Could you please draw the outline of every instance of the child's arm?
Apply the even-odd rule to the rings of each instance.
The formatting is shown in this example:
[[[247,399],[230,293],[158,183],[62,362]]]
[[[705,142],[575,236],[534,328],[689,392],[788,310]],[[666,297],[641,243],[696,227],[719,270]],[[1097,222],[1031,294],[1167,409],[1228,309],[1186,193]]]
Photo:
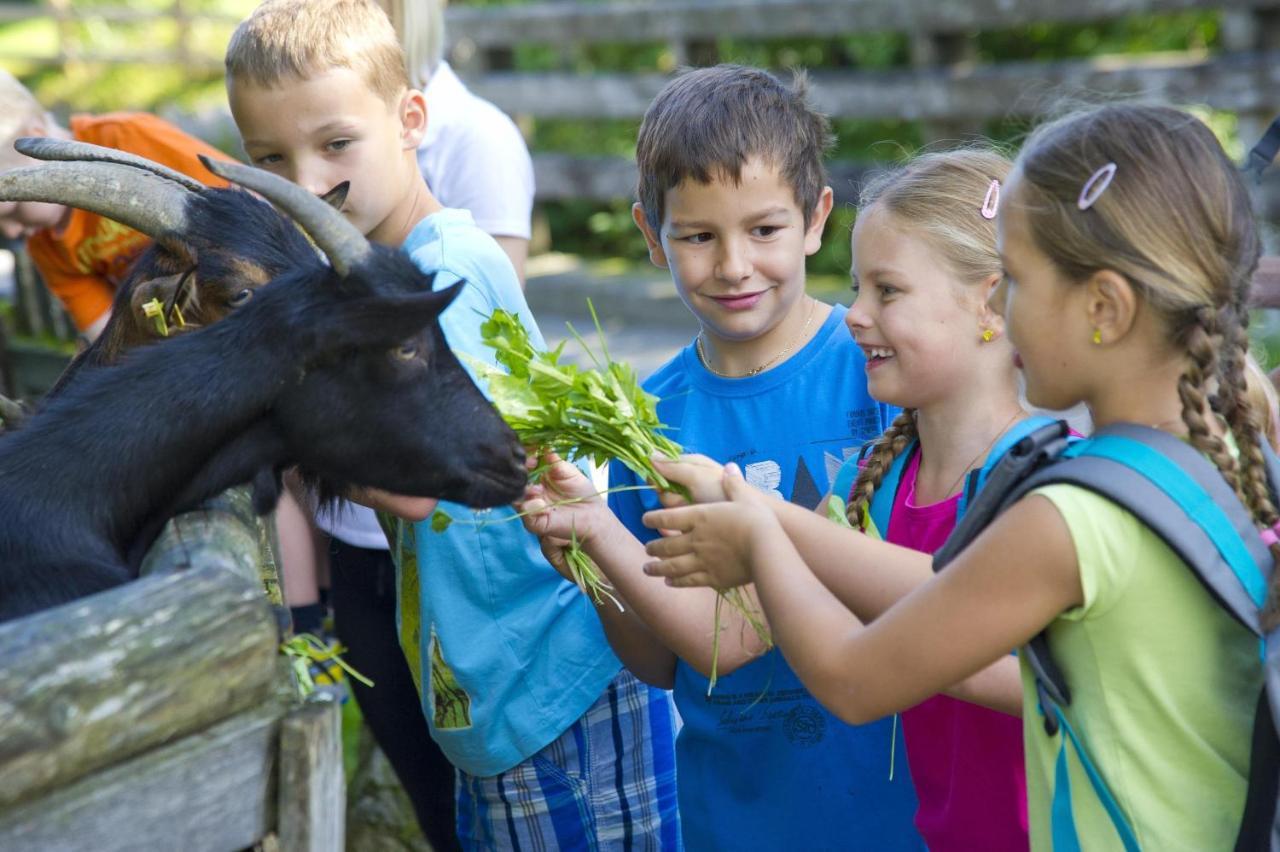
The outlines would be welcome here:
[[[879,540],[830,520],[824,516],[783,500],[766,501],[804,562],[814,574],[859,620],[869,623],[934,576],[930,555]],[[1016,658],[1005,657],[973,676],[944,690],[947,695],[1012,715],[1022,714],[1022,689]],[[674,462],[654,460],[665,476],[688,487],[703,502],[726,499],[722,485],[724,467],[702,456],[687,455]],[[683,499],[663,500],[670,505],[684,504]]]
[[[931,556],[918,551],[884,542],[853,529],[831,521],[824,516],[784,500],[773,499],[764,502],[780,522],[802,559],[833,593],[863,621],[871,621],[933,576]],[[725,466],[703,456],[686,455],[677,460],[653,459],[657,469],[670,480],[684,486],[694,494],[695,502],[704,503],[727,499],[723,487]],[[664,506],[683,505],[683,498],[663,496]]]
[[[678,585],[731,585],[753,578],[776,640],[796,673],[815,696],[840,717],[856,725],[907,708],[975,674],[1034,636],[1057,615],[1083,601],[1074,546],[1064,520],[1049,501],[1035,496],[1021,501],[992,524],[952,565],[865,627],[807,567],[765,498],[732,473],[724,481],[730,502],[659,510],[646,515],[646,524],[685,533],[651,542],[648,550],[661,559],[645,569]]]
[[[386,512],[408,521],[415,522],[423,521],[433,513],[439,501],[435,498],[415,497],[395,494],[381,489],[362,487],[351,490],[345,497],[351,501],[373,509]]]
[[[670,688],[676,654],[706,677],[712,670],[712,632],[715,620],[716,593],[703,589],[674,590],[651,582],[641,570],[649,558],[643,545],[596,494],[593,484],[575,466],[551,456],[544,489],[533,488],[521,510],[531,513],[525,517],[526,527],[543,539],[543,552],[563,574],[562,561],[547,551],[568,540],[572,531],[585,551],[597,564],[626,608],[624,613],[607,600],[596,607],[612,647],[628,668],[644,681]],[[760,655],[764,650],[747,624],[731,609],[725,606],[716,669],[723,676]]]

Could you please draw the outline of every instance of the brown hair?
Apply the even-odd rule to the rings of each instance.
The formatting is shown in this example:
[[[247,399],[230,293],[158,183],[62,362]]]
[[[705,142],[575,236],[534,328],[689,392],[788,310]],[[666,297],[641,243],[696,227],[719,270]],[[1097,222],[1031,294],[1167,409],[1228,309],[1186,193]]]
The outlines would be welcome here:
[[[666,85],[646,110],[637,139],[638,198],[651,228],[657,234],[665,214],[664,193],[688,179],[706,184],[719,177],[740,182],[742,166],[756,155],[771,163],[791,187],[807,227],[827,181],[823,160],[833,143],[828,119],[808,104],[806,76],[797,71],[789,88],[765,70],[725,64],[688,71]]]
[[[1003,184],[1012,166],[1010,159],[991,149],[967,148],[922,155],[903,167],[876,175],[863,186],[858,207],[862,214],[879,204],[900,224],[922,238],[962,283],[976,284],[1002,274],[1001,261],[996,248],[995,222],[981,213],[993,180]],[[914,410],[906,408],[873,445],[858,475],[847,508],[847,517],[852,525],[861,529],[864,511],[894,461],[917,436]]]
[[[1262,420],[1250,403],[1246,376],[1249,285],[1259,254],[1259,238],[1247,192],[1237,170],[1209,128],[1193,116],[1174,108],[1140,105],[1109,105],[1062,118],[1035,130],[1015,163],[1020,179],[1014,202],[1025,211],[1035,245],[1068,280],[1082,281],[1103,268],[1123,275],[1165,322],[1172,343],[1187,352],[1189,362],[1177,385],[1191,444],[1211,459],[1260,527],[1271,528],[1280,518],[1268,488],[1261,442]],[[1077,208],[1082,188],[1107,163],[1117,164],[1112,182],[1087,210]],[[1210,430],[1206,409],[1229,429],[1238,447],[1238,461]],[[1275,622],[1280,572],[1275,573],[1266,619]],[[1271,546],[1273,556],[1280,559],[1280,545]]]
[[[340,67],[354,70],[362,76],[369,88],[389,105],[393,105],[409,84],[403,52],[388,16],[373,0],[265,0],[235,31],[228,45],[225,61],[228,80],[242,79],[260,86],[272,86],[284,78],[306,79]]]

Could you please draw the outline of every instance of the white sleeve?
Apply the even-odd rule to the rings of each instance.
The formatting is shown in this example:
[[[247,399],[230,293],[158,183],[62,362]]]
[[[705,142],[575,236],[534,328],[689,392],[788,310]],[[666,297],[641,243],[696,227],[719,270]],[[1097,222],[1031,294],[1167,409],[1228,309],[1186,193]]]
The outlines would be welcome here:
[[[512,120],[487,102],[480,102],[482,107],[470,112],[466,123],[455,120],[430,146],[419,149],[419,164],[434,195],[445,207],[469,210],[479,228],[493,236],[508,236],[530,239],[534,185],[532,162],[523,138]]]

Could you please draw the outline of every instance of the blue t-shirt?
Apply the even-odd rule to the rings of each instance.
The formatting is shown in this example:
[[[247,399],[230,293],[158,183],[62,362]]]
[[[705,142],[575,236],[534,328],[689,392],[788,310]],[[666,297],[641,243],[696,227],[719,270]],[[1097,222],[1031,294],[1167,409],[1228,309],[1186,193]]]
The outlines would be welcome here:
[[[901,732],[890,718],[858,727],[846,725],[815,701],[776,649],[721,678],[708,698],[708,680],[682,661],[677,663],[674,699],[685,724],[677,737],[678,794],[685,844],[691,850],[852,849],[919,850],[925,847],[913,825],[916,803]],[[886,427],[892,413],[867,394],[863,355],[843,326],[844,308],[836,306],[814,339],[785,363],[757,377],[728,379],[715,376],[702,365],[693,346],[686,347],[644,384],[660,401],[657,414],[683,449],[740,465],[748,483],[811,509],[821,500],[841,463]],[[658,506],[653,491],[615,492],[609,504],[631,531],[645,541],[656,535],[639,521],[644,511]],[[637,477],[617,462],[610,469],[611,486],[636,484]]]
[[[592,605],[576,586],[561,577],[542,557],[536,537],[526,532],[509,507],[477,512],[455,503],[439,504],[456,521],[443,533],[432,532],[428,522],[400,526],[398,553],[401,640],[418,683],[432,735],[455,766],[476,776],[490,776],[511,768],[551,743],[596,702],[622,667],[607,641]],[[464,279],[467,285],[439,319],[446,338],[453,349],[494,364],[493,350],[481,342],[480,326],[497,307],[518,313],[536,346],[545,346],[510,262],[493,238],[478,228],[467,211],[446,209],[423,219],[402,246],[420,269],[436,273],[435,290]],[[468,522],[480,518],[490,522],[480,526]]]

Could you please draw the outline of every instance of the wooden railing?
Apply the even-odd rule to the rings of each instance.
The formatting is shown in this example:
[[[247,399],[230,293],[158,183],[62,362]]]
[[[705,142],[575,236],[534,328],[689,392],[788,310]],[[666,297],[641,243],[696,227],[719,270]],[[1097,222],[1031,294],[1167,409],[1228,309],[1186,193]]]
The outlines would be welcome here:
[[[1239,114],[1241,138],[1251,140],[1280,108],[1280,0],[1003,0],[662,0],[615,2],[557,1],[501,6],[450,5],[446,13],[451,60],[474,91],[513,115],[533,119],[637,119],[676,66],[718,62],[720,39],[761,43],[790,38],[835,39],[850,35],[895,34],[906,40],[910,62],[898,68],[870,70],[835,49],[840,67],[814,70],[812,92],[817,105],[836,119],[895,119],[919,122],[926,141],[973,136],[990,120],[1034,115],[1062,96],[1140,96],[1183,105],[1196,104]],[[58,48],[45,56],[0,52],[0,62],[79,63],[149,62],[177,64],[199,74],[217,74],[226,37],[238,16],[199,8],[190,0],[175,0],[161,13],[57,0],[23,5],[0,0],[0,23],[48,17],[58,23]],[[1135,54],[1045,63],[988,61],[979,54],[978,36],[1038,24],[1089,25],[1137,15],[1173,15],[1208,7],[1221,13],[1219,49],[1148,55]],[[539,199],[628,197],[634,190],[635,168],[626,158],[534,152]],[[588,44],[658,45],[664,48],[655,67],[633,73],[574,73],[574,50]],[[168,43],[113,53],[95,49],[85,41],[80,24],[130,25],[158,17],[174,22]],[[564,58],[560,68],[539,72],[515,71],[517,50],[529,45],[550,46]],[[836,175],[856,178],[863,169],[856,163],[835,164]],[[847,201],[854,187],[849,180],[836,180],[837,192]]]
[[[147,556],[141,580],[0,626],[0,777],[0,847],[9,852],[68,850],[190,849],[233,850],[252,847],[271,835],[286,852],[335,852],[343,847],[344,791],[339,711],[335,703],[300,703],[290,669],[279,651],[282,624],[287,625],[269,530],[255,514],[247,488],[238,488],[172,520]]]
[[[637,119],[670,75],[660,67],[634,73],[575,74],[568,68],[573,54],[565,49],[565,68],[535,73],[513,71],[515,53],[520,46],[595,43],[666,45],[664,64],[708,64],[719,60],[718,40],[832,39],[855,34],[894,33],[907,39],[910,64],[889,70],[860,69],[845,56],[841,68],[812,71],[812,95],[818,107],[837,119],[897,119],[919,122],[926,142],[977,135],[986,121],[1035,115],[1063,97],[1138,96],[1181,105],[1199,105],[1239,114],[1241,138],[1250,142],[1280,108],[1280,3],[1275,0],[1222,0],[1209,4],[1188,0],[711,0],[657,0],[653,2],[575,3],[553,2],[497,7],[450,7],[448,14],[451,59],[474,91],[513,115],[532,118]],[[1089,24],[1135,15],[1166,15],[1207,8],[1221,12],[1221,48],[1214,52],[1116,56],[1055,62],[993,62],[979,56],[978,35],[1035,24]],[[539,198],[609,198],[630,196],[635,186],[635,167],[623,158],[575,158],[552,154],[534,154]],[[855,163],[836,163],[833,187],[848,201],[861,168]]]

